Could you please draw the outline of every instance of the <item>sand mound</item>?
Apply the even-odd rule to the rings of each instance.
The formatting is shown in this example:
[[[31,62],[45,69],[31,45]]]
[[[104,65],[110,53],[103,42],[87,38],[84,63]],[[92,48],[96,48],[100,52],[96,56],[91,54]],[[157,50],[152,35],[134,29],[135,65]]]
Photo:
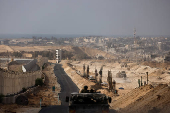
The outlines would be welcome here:
[[[10,46],[10,48],[11,48],[15,51],[47,51],[52,50],[61,49],[69,51],[73,51],[71,47],[72,46],[23,46],[25,47],[17,46]],[[4,52],[6,52],[5,50]]]
[[[96,49],[85,47],[72,47],[72,50],[74,50],[74,53],[77,54],[84,54],[92,58],[96,57],[97,54],[100,55],[104,56],[102,57],[110,58],[114,58],[114,56],[107,53],[103,51]]]
[[[125,95],[117,98],[120,98],[118,99],[111,104],[112,107],[117,110],[117,109],[124,108],[130,104],[134,102],[142,96],[146,94],[148,92],[153,88],[151,85],[147,85],[145,88],[144,86],[133,90]]]
[[[79,55],[83,54],[81,55],[87,55],[80,47],[72,47],[73,51],[74,49],[75,54],[81,54]],[[88,56],[89,56],[90,55],[88,55]]]
[[[89,47],[84,47],[82,48],[81,48],[84,52],[90,56],[94,57],[98,54],[104,56],[104,57],[115,58],[111,55],[106,53],[106,52],[96,49],[88,48]]]
[[[169,113],[170,111],[170,99],[169,92],[170,94],[170,89],[167,84],[160,84],[156,87],[154,89],[151,85],[143,86],[139,88],[133,90],[127,94],[123,97],[119,99],[114,102],[113,101],[112,107],[119,110],[120,113],[137,113],[135,112],[142,113],[159,113],[157,112],[164,113]]]
[[[95,85],[95,83],[89,81],[89,80],[82,77],[76,73],[76,68],[74,68],[74,71],[70,66],[70,65],[64,62],[60,62],[63,64],[62,68],[63,66],[64,70],[67,74],[73,81],[78,87],[80,90],[83,89],[83,88],[85,85],[89,87],[89,89],[91,88],[93,87],[90,87]]]
[[[165,72],[160,69],[158,70],[157,70],[153,72],[150,74],[148,75],[151,76],[159,76],[165,73]]]
[[[7,52],[8,51],[9,52],[13,52],[13,49],[8,46],[4,45],[0,45],[0,52]]]
[[[146,65],[154,68],[161,68],[166,69],[170,67],[170,63],[166,63],[152,62],[143,62],[142,65]]]

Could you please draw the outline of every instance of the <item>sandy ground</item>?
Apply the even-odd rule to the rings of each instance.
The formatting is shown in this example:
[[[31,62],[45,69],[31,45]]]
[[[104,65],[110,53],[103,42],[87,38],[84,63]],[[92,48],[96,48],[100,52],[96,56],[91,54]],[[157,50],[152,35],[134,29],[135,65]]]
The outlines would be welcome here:
[[[59,100],[58,99],[58,93],[59,93],[61,89],[59,84],[57,83],[57,79],[53,72],[54,66],[54,64],[48,64],[48,66],[43,70],[43,74],[44,72],[46,76],[45,85],[39,88],[35,93],[28,96],[29,103],[28,106],[23,106],[15,104],[10,104],[6,105],[0,104],[0,113],[12,112],[21,113],[21,112],[28,113],[38,113],[38,111],[36,111],[41,109],[39,109],[40,107],[40,99],[42,99],[42,106],[56,105],[60,105],[61,104]],[[52,92],[52,86],[55,86],[56,88],[55,92]]]
[[[13,48],[14,51],[46,51],[60,49],[64,49],[70,51],[71,49],[71,47],[69,46],[23,46],[25,47],[17,46],[11,46],[9,47]]]
[[[170,111],[170,96],[168,96],[170,92],[170,89],[168,85],[166,84],[159,84],[158,86],[154,87],[151,85],[142,86],[142,87],[134,89],[123,96],[113,97],[113,102],[111,103],[111,107],[116,110],[120,113],[156,113],[169,113]]]
[[[51,50],[62,49],[70,51],[72,51],[72,47],[70,46],[23,46],[25,47],[18,46],[14,46],[0,45],[0,52],[5,52],[9,51],[7,52],[21,51],[47,51]]]
[[[101,61],[71,61],[73,62],[67,61],[63,61],[61,62],[62,64],[64,69],[68,75],[76,84],[79,88],[80,89],[82,89],[84,85],[86,85],[90,88],[95,88],[102,93],[112,97],[111,109],[115,109],[117,112],[122,113],[156,113],[160,112],[161,113],[169,113],[170,111],[170,96],[168,96],[170,92],[170,89],[168,85],[170,84],[170,77],[169,70],[163,70],[160,68],[154,68],[149,66],[143,65],[137,65],[133,63],[129,63],[128,65],[130,66],[130,71],[125,68],[121,68],[120,64],[118,63],[108,63]],[[95,68],[99,71],[99,70],[103,64],[104,65],[103,70],[103,81],[106,81],[107,77],[108,70],[111,70],[113,79],[116,80],[116,87],[118,90],[118,96],[113,94],[112,92],[108,92],[107,87],[102,86],[101,88],[97,87],[95,87],[95,83],[91,82],[77,74],[75,70],[79,70],[82,74],[83,68],[83,64],[88,65],[89,65],[90,69],[90,75],[94,76],[94,72]],[[138,87],[138,81],[141,77],[142,76],[143,77],[143,81],[146,81],[146,72],[150,73],[149,74],[149,85],[143,86],[139,88]],[[121,78],[116,78],[116,73],[120,71],[126,71],[127,77],[127,79]],[[67,64],[68,62],[72,64],[74,68],[72,68]],[[119,89],[119,87],[123,87],[125,89],[123,90]],[[160,84],[163,83],[164,85]]]
[[[47,51],[59,49],[66,50],[70,52],[73,52],[75,54],[86,54],[86,55],[91,57],[93,58],[97,56],[97,55],[101,55],[105,57],[106,58],[110,59],[111,58],[115,58],[114,55],[111,55],[103,51],[96,49],[85,47],[81,47],[65,46],[55,46],[57,45],[51,46],[14,46],[0,45],[0,52],[8,52],[6,51],[10,52],[23,51],[27,52],[30,51],[34,52],[35,51]],[[25,54],[27,55],[23,55],[26,56],[30,57],[32,55]],[[77,51],[78,50],[80,51]]]
[[[94,75],[95,71],[95,67],[99,73],[99,71],[102,65],[104,65],[103,68],[103,76],[102,80],[106,82],[107,82],[108,70],[111,70],[112,74],[112,78],[116,81],[117,85],[116,86],[117,88],[122,87],[126,90],[131,90],[139,86],[138,83],[138,79],[141,79],[141,75],[142,77],[142,81],[146,81],[146,72],[150,73],[149,74],[149,84],[169,83],[170,81],[170,75],[169,70],[163,70],[160,68],[153,68],[149,66],[141,65],[137,65],[133,63],[130,63],[127,65],[131,67],[130,70],[124,67],[122,69],[119,63],[109,63],[94,61],[74,61],[70,63],[76,67],[76,69],[77,69],[83,73],[83,64],[87,65],[86,66],[86,68],[88,64],[90,69],[91,75]],[[117,78],[116,75],[118,72],[122,72],[120,71],[125,71],[127,76],[127,78]]]
[[[8,51],[9,52],[13,52],[14,50],[10,47],[6,45],[0,45],[0,52],[7,52]]]

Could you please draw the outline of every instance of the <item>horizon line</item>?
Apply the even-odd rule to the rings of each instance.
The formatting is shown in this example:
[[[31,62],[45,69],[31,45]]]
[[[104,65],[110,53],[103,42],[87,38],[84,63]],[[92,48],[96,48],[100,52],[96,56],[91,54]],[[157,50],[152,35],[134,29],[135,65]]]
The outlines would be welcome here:
[[[109,35],[111,34],[106,35],[102,35],[90,34],[30,34],[32,33],[28,34],[21,34],[17,33],[19,34],[15,33],[7,33],[9,34],[5,33],[1,34],[0,32],[0,35],[33,35],[31,36],[36,35],[77,35],[81,36],[79,35],[84,36],[98,36],[105,37],[103,36],[116,37],[114,36],[119,37],[133,37],[133,35]],[[170,37],[170,35],[136,35],[136,37]]]

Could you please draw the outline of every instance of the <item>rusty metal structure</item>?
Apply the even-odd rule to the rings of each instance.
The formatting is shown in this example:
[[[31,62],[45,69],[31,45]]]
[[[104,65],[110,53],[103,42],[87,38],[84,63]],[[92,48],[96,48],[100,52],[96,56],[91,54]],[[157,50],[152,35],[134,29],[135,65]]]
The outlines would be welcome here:
[[[102,76],[103,66],[102,66],[99,72],[100,76],[99,77],[99,82],[101,85],[102,81]]]
[[[98,82],[97,79],[98,76],[97,69],[95,69],[95,76],[96,84]]]
[[[85,64],[83,64],[83,76],[85,76]]]
[[[111,71],[108,71],[108,79],[107,77],[108,87],[109,91],[112,91],[113,90],[112,79],[112,75]]]
[[[89,64],[87,67],[87,71],[86,78],[90,77],[89,76]]]

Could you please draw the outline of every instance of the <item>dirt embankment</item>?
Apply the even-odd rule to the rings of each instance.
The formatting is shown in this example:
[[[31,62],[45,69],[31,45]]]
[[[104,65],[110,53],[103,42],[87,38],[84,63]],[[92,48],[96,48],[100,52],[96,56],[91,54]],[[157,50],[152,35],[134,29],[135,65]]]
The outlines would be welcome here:
[[[113,108],[119,111],[119,113],[137,113],[135,112],[142,113],[169,113],[170,111],[170,95],[169,97],[170,91],[170,87],[166,84],[159,84],[158,86],[154,87],[150,86],[152,85],[143,86],[139,88],[133,90],[122,97],[114,101],[111,105]]]
[[[84,54],[92,58],[94,58],[98,55],[101,55],[106,58],[112,58],[110,59],[116,58],[114,56],[107,53],[103,51],[97,49],[85,47],[72,47],[72,50],[74,50],[74,53],[77,54]]]
[[[69,51],[73,51],[72,48],[72,46],[23,46],[25,47],[18,46],[14,46],[0,45],[0,52],[8,52],[6,51],[10,52],[23,51],[47,51],[52,50],[61,49]]]
[[[84,54],[88,55],[79,47],[72,47],[73,51],[74,49],[75,54]]]
[[[114,59],[112,58],[116,58],[114,56],[107,53],[103,51],[96,49],[85,47],[80,48],[87,54],[90,56],[94,57],[98,54],[103,56],[104,57]]]
[[[90,81],[86,79],[81,77],[81,76],[77,74],[75,70],[73,70],[67,63],[69,62],[65,61],[63,61],[61,62],[63,66],[61,66],[65,69],[64,70],[67,74],[73,81],[78,87],[80,90],[86,85],[89,87],[90,90],[91,86],[95,85],[95,83],[91,82]]]
[[[8,51],[9,52],[13,52],[14,50],[10,47],[6,45],[0,45],[0,52],[7,52]]]
[[[151,67],[154,68],[161,68],[165,70],[170,69],[170,63],[164,63],[160,62],[162,63],[156,62],[143,62],[142,65],[146,65]]]

